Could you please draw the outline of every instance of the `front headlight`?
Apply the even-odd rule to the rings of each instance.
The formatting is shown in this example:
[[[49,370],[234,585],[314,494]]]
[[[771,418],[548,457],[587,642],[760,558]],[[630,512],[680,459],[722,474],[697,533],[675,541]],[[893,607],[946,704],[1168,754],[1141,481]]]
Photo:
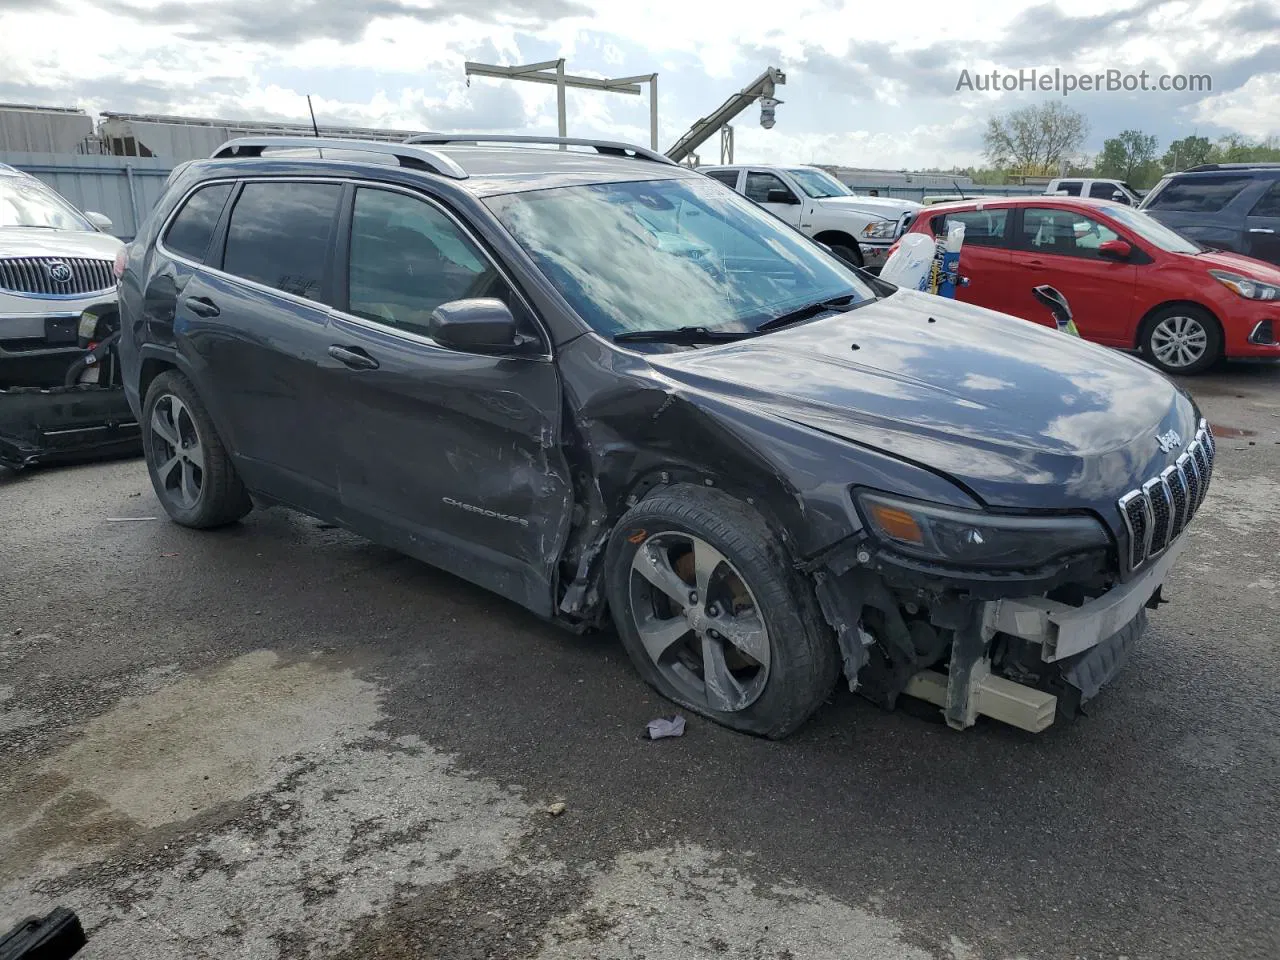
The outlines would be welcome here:
[[[869,224],[862,231],[863,237],[868,239],[883,240],[890,240],[895,236],[898,225],[898,221],[891,221],[887,220],[881,222]]]
[[[1003,515],[953,508],[869,492],[856,494],[859,511],[869,531],[882,543],[904,554],[963,567],[1030,569],[1043,566],[1061,557],[1109,546],[1109,536],[1099,521],[1088,516],[1036,517]]]
[[[1242,297],[1252,300],[1270,301],[1280,299],[1280,288],[1240,275],[1215,269],[1209,271],[1210,275]]]

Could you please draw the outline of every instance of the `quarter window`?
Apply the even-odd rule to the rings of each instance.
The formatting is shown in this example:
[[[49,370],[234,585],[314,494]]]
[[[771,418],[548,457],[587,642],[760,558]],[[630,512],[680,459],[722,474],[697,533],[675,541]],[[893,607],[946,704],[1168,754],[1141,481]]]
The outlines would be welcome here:
[[[1024,208],[1021,236],[1021,246],[1040,253],[1098,259],[1097,247],[1104,242],[1119,239],[1118,234],[1098,221],[1071,210],[1039,208]]]
[[[332,230],[342,191],[342,185],[292,182],[253,182],[245,185],[232,211],[228,227],[223,268],[226,272],[295,295],[318,301],[322,300],[325,270],[332,241]]]
[[[422,335],[429,335],[429,318],[435,308],[448,301],[479,297],[496,297],[508,303],[518,320],[525,320],[507,285],[490,260],[441,210],[426,202],[392,191],[364,188],[356,191],[351,232],[349,275],[350,312],[356,316]]]
[[[190,197],[172,222],[164,238],[165,245],[170,251],[198,262],[203,262],[219,218],[232,189],[233,184],[226,183],[207,186],[199,189]]]
[[[1270,188],[1257,202],[1251,211],[1250,216],[1259,217],[1280,218],[1280,180],[1275,180]]]

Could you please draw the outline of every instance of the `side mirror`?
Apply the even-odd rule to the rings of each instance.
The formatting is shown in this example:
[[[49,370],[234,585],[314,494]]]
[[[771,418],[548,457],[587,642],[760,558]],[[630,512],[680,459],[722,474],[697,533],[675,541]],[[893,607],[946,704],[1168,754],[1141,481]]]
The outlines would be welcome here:
[[[1128,260],[1132,254],[1132,246],[1126,241],[1117,239],[1102,242],[1097,248],[1099,256],[1108,259],[1119,261]]]
[[[113,224],[112,220],[108,217],[101,213],[92,211],[86,211],[85,216],[95,227],[101,231],[105,232],[110,230]]]
[[[480,353],[494,353],[508,351],[523,345],[528,340],[518,334],[515,320],[508,306],[500,300],[493,298],[474,298],[457,300],[442,304],[433,311],[428,321],[428,334],[440,345],[462,351]]]
[[[1131,202],[1127,196],[1122,191],[1117,191],[1112,195],[1111,199],[1115,202],[1121,203],[1125,205],[1131,205]]]
[[[767,193],[766,202],[772,204],[797,204],[801,201],[787,189],[770,189]]]

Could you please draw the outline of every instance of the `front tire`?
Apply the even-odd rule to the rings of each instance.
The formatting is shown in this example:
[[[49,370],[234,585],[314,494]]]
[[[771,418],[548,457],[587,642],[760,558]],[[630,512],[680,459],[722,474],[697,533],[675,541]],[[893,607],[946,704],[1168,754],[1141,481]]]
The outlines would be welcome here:
[[[1201,373],[1215,364],[1223,355],[1223,338],[1221,329],[1215,318],[1204,309],[1189,305],[1173,305],[1161,309],[1151,316],[1143,326],[1140,347],[1145,358],[1164,373],[1178,375],[1193,375]]]
[[[843,244],[834,243],[829,245],[831,251],[835,256],[854,267],[859,268],[864,268],[864,261],[860,249]]]
[[[157,496],[168,515],[177,523],[192,528],[212,528],[236,521],[252,510],[252,503],[232,463],[196,390],[187,378],[177,371],[169,370],[157,376],[149,386],[143,407],[142,438],[149,473]]]
[[[796,577],[780,543],[753,508],[719,491],[680,484],[637,504],[621,519],[611,535],[606,572],[610,610],[624,646],[641,676],[666,698],[732,729],[773,738],[785,737],[808,719],[831,693],[840,670],[836,649],[809,588]]]

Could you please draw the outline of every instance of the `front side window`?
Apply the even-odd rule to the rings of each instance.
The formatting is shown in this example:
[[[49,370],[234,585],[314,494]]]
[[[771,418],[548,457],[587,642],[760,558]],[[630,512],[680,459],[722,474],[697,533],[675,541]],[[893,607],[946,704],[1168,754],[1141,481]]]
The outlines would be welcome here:
[[[766,203],[770,202],[768,198],[769,191],[782,190],[790,197],[794,197],[793,193],[779,177],[770,172],[747,172],[744,188],[744,195],[749,199],[758,203]]]
[[[946,236],[951,225],[958,223],[965,225],[964,243],[982,246],[1005,246],[1005,234],[1009,210],[1005,208],[961,211],[946,214],[940,217],[935,217],[932,224],[935,236]]]
[[[171,224],[164,238],[164,244],[172,252],[198,262],[203,262],[207,252],[223,208],[234,186],[230,182],[202,187],[189,198]]]
[[[842,183],[824,171],[812,168],[800,168],[787,171],[792,178],[809,197],[817,199],[853,195],[851,191]]]
[[[1021,236],[1021,246],[1039,253],[1094,258],[1098,258],[1097,247],[1104,242],[1119,239],[1118,233],[1096,220],[1074,211],[1066,210],[1028,207],[1024,209]]]
[[[91,231],[95,229],[85,218],[43,183],[31,177],[0,175],[0,227],[23,227],[73,231]]]
[[[1220,211],[1253,182],[1251,178],[1231,175],[1195,175],[1169,181],[1150,198],[1147,208],[1156,210],[1207,213]]]
[[[1090,187],[1089,194],[1090,198],[1110,200],[1116,193],[1121,192],[1116,185],[1104,182],[1093,182]]]
[[[1082,181],[1061,181],[1058,185],[1057,192],[1066,194],[1072,196],[1079,196],[1082,189]]]
[[[372,188],[361,188],[356,191],[351,230],[349,274],[350,312],[354,315],[425,336],[429,335],[429,316],[442,303],[476,297],[496,297],[509,303],[518,317],[516,306],[510,302],[509,288],[492,263],[443,211],[426,202],[400,193]]]
[[[223,268],[225,272],[295,295],[318,301],[323,296],[324,273],[332,240],[332,230],[342,191],[342,185],[293,182],[250,182],[245,185],[232,211],[228,226]]]
[[[489,198],[488,206],[585,322],[606,337],[624,332],[697,326],[728,331],[752,330],[762,322],[810,303],[848,296],[851,304],[873,299],[874,293],[852,270],[763,209],[698,177],[553,188]]]

